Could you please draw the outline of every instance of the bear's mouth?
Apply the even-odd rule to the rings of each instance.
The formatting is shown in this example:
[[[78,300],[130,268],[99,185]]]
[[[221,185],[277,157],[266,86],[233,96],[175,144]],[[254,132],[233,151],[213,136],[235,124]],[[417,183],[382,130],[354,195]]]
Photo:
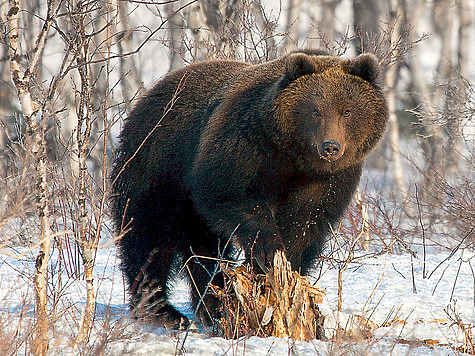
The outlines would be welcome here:
[[[337,161],[341,156],[342,155],[336,156],[325,156],[320,154],[320,156],[319,157],[324,160],[330,163],[333,162]]]

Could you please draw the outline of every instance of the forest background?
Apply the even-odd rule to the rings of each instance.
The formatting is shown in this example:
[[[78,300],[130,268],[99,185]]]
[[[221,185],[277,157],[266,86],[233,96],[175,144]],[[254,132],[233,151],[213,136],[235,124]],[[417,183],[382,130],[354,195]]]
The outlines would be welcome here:
[[[50,348],[51,335],[59,333],[56,322],[66,314],[73,315],[68,331],[71,347],[82,352],[99,347],[90,338],[95,321],[95,260],[99,250],[112,247],[125,231],[113,231],[109,216],[109,175],[122,122],[138,98],[161,76],[172,70],[197,61],[212,59],[234,59],[255,63],[271,60],[299,48],[323,48],[335,55],[349,58],[363,52],[372,52],[380,59],[384,89],[390,109],[390,123],[383,141],[371,156],[366,167],[368,172],[346,217],[325,255],[338,271],[344,271],[357,254],[406,253],[413,255],[415,246],[432,246],[453,256],[457,251],[473,251],[475,240],[474,153],[475,127],[475,4],[469,0],[290,0],[286,1],[256,0],[131,0],[89,1],[73,0],[11,0],[0,2],[0,253],[5,261],[29,258],[35,267],[23,276],[31,283],[34,299],[26,304],[24,311],[2,314],[0,321],[14,325],[14,338],[6,328],[0,334],[8,343],[4,350],[7,354],[23,348],[44,355]],[[71,306],[70,313],[58,307],[63,291],[68,287],[68,280],[82,281],[84,288],[84,307]],[[23,317],[32,302],[35,310],[27,323]],[[473,260],[461,258],[461,262],[473,271]],[[468,321],[460,321],[466,333],[471,332]],[[424,257],[424,278],[428,277]],[[108,349],[104,341],[101,350]]]

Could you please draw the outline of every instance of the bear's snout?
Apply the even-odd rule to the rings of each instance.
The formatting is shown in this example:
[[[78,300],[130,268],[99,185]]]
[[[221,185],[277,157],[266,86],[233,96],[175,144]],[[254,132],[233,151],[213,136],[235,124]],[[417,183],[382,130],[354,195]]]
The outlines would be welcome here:
[[[342,149],[341,145],[338,141],[334,140],[324,141],[321,147],[322,149],[321,154],[322,158],[328,161],[334,161],[340,158],[342,154]]]

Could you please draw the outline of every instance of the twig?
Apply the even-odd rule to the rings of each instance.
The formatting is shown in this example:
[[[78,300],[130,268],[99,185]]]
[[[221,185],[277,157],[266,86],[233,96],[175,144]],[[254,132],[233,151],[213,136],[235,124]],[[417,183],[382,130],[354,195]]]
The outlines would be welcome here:
[[[211,320],[212,316],[204,302],[204,296],[207,294],[210,287],[210,283],[219,272],[221,263],[224,262],[233,263],[237,264],[237,262],[224,260],[222,257],[228,246],[232,240],[235,233],[239,226],[234,229],[221,252],[218,246],[218,258],[207,258],[209,259],[218,261],[215,265],[213,273],[210,277],[210,281],[207,285],[202,295],[200,295],[200,292],[196,284],[193,276],[189,267],[189,263],[193,257],[198,259],[197,263],[198,263],[208,272],[205,266],[199,262],[199,258],[205,258],[202,256],[194,255],[187,259],[184,265],[180,270],[178,274],[186,267],[191,280],[200,298],[198,303],[196,307],[196,311],[203,304]],[[185,343],[190,329],[188,328],[186,332],[180,347],[177,350],[181,356],[184,351]]]
[[[475,275],[474,270],[470,261],[470,260],[469,258],[468,262],[471,269],[473,280],[473,305],[475,308]]]
[[[392,266],[395,271],[405,279],[407,278],[398,270],[396,268],[393,262],[392,265]]]
[[[9,252],[11,251],[4,250],[0,250],[0,254],[3,254],[12,258],[17,259],[17,260],[22,258],[26,255],[40,246],[45,242],[45,237],[38,242],[21,253],[20,254],[16,254]],[[61,236],[67,234],[72,234],[72,231],[68,230],[64,230],[64,231],[53,233],[51,234],[51,238],[53,238]]]
[[[419,198],[417,184],[415,184],[415,195],[417,204],[419,221],[421,228],[422,232],[423,248],[423,279],[427,278],[426,277],[426,240],[424,224],[423,225]]]
[[[386,271],[386,262],[385,260],[384,269],[381,275],[370,294],[366,301],[362,309],[362,314],[364,314],[365,309],[368,303],[373,297],[377,289],[382,281]]]
[[[463,260],[462,258],[463,256],[463,251],[464,253],[463,249],[460,258],[460,263],[457,272],[455,276],[453,287],[451,293],[449,302],[450,301],[452,301],[453,296],[457,281],[459,275]]]
[[[411,271],[412,277],[413,293],[416,294],[417,294],[417,291],[415,281],[414,270],[413,257],[411,253],[410,257],[411,255]]]
[[[471,235],[471,234],[475,228],[475,226],[473,226],[470,230],[462,239],[457,246],[453,249],[452,250],[448,257],[447,257],[438,264],[430,274],[428,278],[429,280],[432,275],[443,263],[451,258],[458,250],[464,242],[467,237]]]
[[[434,287],[432,294],[433,296],[435,292],[438,285],[442,279],[446,271],[450,266],[451,265],[447,265],[443,271],[439,279]]]

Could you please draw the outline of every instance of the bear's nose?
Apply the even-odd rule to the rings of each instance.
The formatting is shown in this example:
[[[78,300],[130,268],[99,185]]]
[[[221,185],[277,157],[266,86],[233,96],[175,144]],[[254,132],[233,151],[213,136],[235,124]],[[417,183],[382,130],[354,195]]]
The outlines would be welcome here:
[[[329,140],[331,141],[325,141],[322,145],[322,150],[324,157],[330,157],[338,155],[341,149],[341,146],[339,142],[334,140]]]

